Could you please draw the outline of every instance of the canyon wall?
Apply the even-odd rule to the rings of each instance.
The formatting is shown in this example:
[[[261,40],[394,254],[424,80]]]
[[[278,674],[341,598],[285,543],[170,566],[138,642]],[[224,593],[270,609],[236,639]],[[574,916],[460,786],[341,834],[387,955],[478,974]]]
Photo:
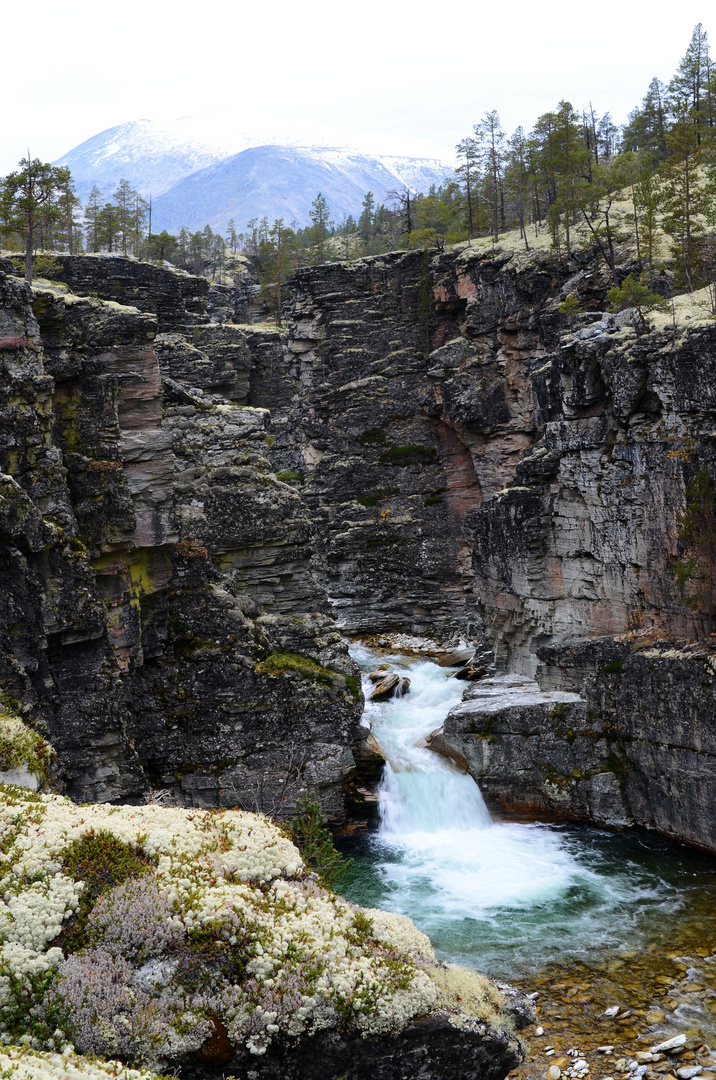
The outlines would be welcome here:
[[[716,326],[701,314],[637,334],[630,314],[603,315],[609,279],[592,251],[561,261],[545,254],[482,252],[466,245],[441,253],[405,252],[297,271],[287,329],[235,323],[242,286],[210,304],[210,284],[166,269],[95,257],[62,262],[59,272],[87,297],[3,278],[4,523],[6,572],[2,682],[57,745],[69,792],[81,798],[138,799],[159,786],[184,803],[283,805],[282,785],[311,780],[336,819],[343,813],[343,783],[362,747],[356,675],[338,633],[415,633],[448,644],[463,635],[493,654],[494,668],[534,685],[535,706],[485,719],[479,690],[469,690],[463,713],[450,717],[434,747],[462,761],[497,806],[614,824],[633,820],[711,848],[708,805],[713,799],[716,676],[704,616],[684,605],[674,574],[686,485],[704,463],[713,469],[716,452]],[[581,298],[583,314],[567,319],[558,307],[570,292]],[[115,303],[114,296],[143,304],[144,313]]]
[[[310,514],[295,489],[277,479],[266,456],[272,440],[268,410],[247,406],[246,341],[219,324],[201,324],[185,338],[176,331],[157,336],[157,315],[53,287],[29,287],[18,279],[0,273],[0,337],[2,445],[0,671],[1,688],[58,750],[58,779],[73,798],[90,801],[140,801],[159,788],[184,805],[233,805],[286,813],[302,787],[319,790],[326,812],[339,819],[343,812],[343,781],[353,767],[352,747],[359,743],[361,700],[357,674],[309,567],[312,532]],[[189,356],[196,361],[197,377],[185,384]],[[256,352],[264,357],[266,342],[259,336]]]
[[[633,821],[714,850],[712,810],[716,784],[716,665],[705,613],[686,606],[674,575],[686,486],[701,466],[716,464],[716,327],[705,312],[637,334],[633,313],[603,315],[608,279],[592,253],[578,254],[560,265],[548,255],[487,255],[465,247],[427,259],[420,253],[406,253],[302,271],[297,276],[287,362],[299,388],[272,452],[304,477],[302,485],[324,540],[313,562],[342,626],[350,631],[401,630],[435,637],[454,628],[492,648],[496,670],[518,676],[519,693],[537,694],[533,708],[520,707],[509,694],[486,710],[478,682],[432,744],[470,770],[495,808],[618,825]],[[574,321],[560,314],[559,305],[570,292],[580,297],[585,312]]]
[[[560,265],[546,255],[490,257],[465,247],[426,261],[422,253],[401,253],[297,272],[287,362],[298,392],[278,427],[273,457],[305,475],[304,497],[319,519],[324,542],[314,564],[346,629],[433,628],[438,618],[475,629],[482,619],[502,666],[535,673],[540,645],[646,627],[659,634],[694,635],[704,627],[680,601],[672,569],[685,486],[702,463],[713,464],[716,397],[716,327],[706,321],[638,336],[627,318],[587,312],[572,327],[557,307],[574,290],[588,307],[603,307],[608,283],[593,260]],[[430,311],[421,314],[420,289],[428,273]]]

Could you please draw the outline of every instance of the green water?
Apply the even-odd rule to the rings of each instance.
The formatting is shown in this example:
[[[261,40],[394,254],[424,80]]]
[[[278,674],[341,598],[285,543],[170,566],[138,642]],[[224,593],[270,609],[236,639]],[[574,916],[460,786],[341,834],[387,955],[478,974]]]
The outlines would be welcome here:
[[[439,957],[476,968],[529,990],[539,986],[544,1013],[567,1042],[596,1038],[604,1008],[615,1003],[630,1009],[612,1036],[626,1042],[689,1031],[716,1045],[716,860],[642,830],[604,831],[586,827],[492,821],[473,779],[421,743],[460,698],[462,687],[431,662],[394,655],[386,659],[412,680],[408,696],[367,707],[365,717],[387,760],[379,791],[380,825],[371,835],[343,844],[356,863],[339,887],[345,898],[368,907],[381,907],[407,915],[431,938]],[[351,650],[365,672],[386,658],[356,646]]]
[[[485,905],[478,917],[462,914],[436,886],[433,875],[412,873],[411,856],[398,846],[386,844],[377,834],[343,845],[356,862],[341,883],[340,891],[347,899],[368,907],[382,907],[408,915],[431,939],[441,958],[475,967],[494,977],[509,978],[536,976],[553,965],[578,961],[590,963],[628,951],[700,949],[716,952],[716,860],[639,830],[612,833],[579,826],[521,826],[512,828],[549,833],[574,860],[573,875],[556,894],[530,903]]]

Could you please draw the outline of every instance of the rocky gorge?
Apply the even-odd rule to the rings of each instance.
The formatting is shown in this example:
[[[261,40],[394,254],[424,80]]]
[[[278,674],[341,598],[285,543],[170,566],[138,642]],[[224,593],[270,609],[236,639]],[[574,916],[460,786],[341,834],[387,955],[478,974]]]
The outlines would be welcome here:
[[[301,790],[315,790],[334,824],[360,819],[382,761],[365,726],[358,668],[345,646],[351,636],[445,655],[461,641],[473,660],[464,696],[426,743],[476,778],[489,805],[501,813],[619,827],[636,824],[713,852],[716,656],[703,615],[684,604],[673,574],[686,486],[702,465],[714,466],[716,328],[707,313],[685,308],[643,334],[627,317],[604,314],[607,279],[593,250],[557,258],[461,245],[441,253],[404,252],[296,271],[286,328],[252,323],[250,271],[232,288],[163,268],[107,256],[56,256],[52,277],[30,288],[14,276],[12,259],[0,260],[0,606],[0,683],[5,711],[55,748],[36,768],[36,776],[76,802],[142,804],[149,800],[199,811],[237,807],[286,818]],[[426,1043],[425,1028],[399,1036],[417,1047],[414,1068],[454,1069],[464,1054],[441,1020]],[[502,1075],[516,1063],[475,1050],[472,1075]],[[319,1052],[340,1071],[355,1052],[331,1038]],[[566,295],[578,295],[584,311],[575,320],[558,310]],[[299,1053],[290,1075],[312,1075]]]
[[[51,285],[28,293],[8,275],[3,282],[4,450],[7,577],[3,683],[56,744],[72,795],[85,798],[138,798],[151,787],[169,788],[181,802],[215,806],[259,797],[274,805],[284,772],[308,767],[334,818],[343,812],[342,784],[362,752],[356,675],[339,635],[399,633],[474,644],[492,673],[523,676],[530,709],[490,691],[487,707],[479,682],[432,743],[470,768],[496,804],[615,824],[632,820],[705,847],[713,847],[708,807],[713,771],[714,663],[701,617],[683,604],[673,574],[685,486],[701,464],[713,464],[716,329],[703,311],[638,334],[628,318],[602,315],[607,278],[588,251],[559,264],[552,255],[481,251],[463,245],[442,254],[400,253],[297,271],[287,330],[237,321],[247,317],[248,274],[233,288],[122,258],[58,256],[53,274],[76,292]],[[311,733],[279,689],[299,685],[313,715]],[[568,294],[580,296],[585,312],[575,324],[558,312]]]

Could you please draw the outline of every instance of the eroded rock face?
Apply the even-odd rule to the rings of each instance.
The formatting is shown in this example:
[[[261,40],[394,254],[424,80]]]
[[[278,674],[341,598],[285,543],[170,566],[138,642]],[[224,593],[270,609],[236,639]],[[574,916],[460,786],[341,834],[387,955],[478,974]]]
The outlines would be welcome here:
[[[306,472],[305,492],[325,541],[314,563],[343,625],[351,629],[429,631],[454,625],[478,639],[483,631],[499,670],[539,679],[542,691],[575,691],[582,699],[565,705],[570,723],[547,701],[502,712],[481,742],[453,716],[441,736],[445,750],[466,763],[485,789],[505,805],[613,824],[632,820],[713,848],[707,802],[716,782],[709,746],[716,678],[709,664],[677,656],[645,662],[618,641],[626,632],[646,639],[694,640],[704,633],[704,621],[681,603],[673,572],[686,485],[702,464],[716,467],[716,328],[707,322],[638,335],[626,320],[602,314],[608,282],[588,252],[561,266],[544,255],[487,257],[466,247],[433,257],[427,269],[433,304],[427,326],[417,302],[427,266],[419,253],[395,254],[344,266],[310,268],[298,274],[287,358],[300,389],[272,453],[288,467]],[[574,286],[592,311],[570,327],[558,312],[559,303]],[[616,694],[606,694],[601,668],[624,657],[628,652]],[[590,649],[592,639],[601,639],[585,668],[571,654]],[[684,738],[670,749],[668,729],[675,726]]]
[[[295,400],[283,412],[286,421],[278,427],[273,459],[279,467],[305,475],[304,496],[315,515],[323,541],[314,558],[315,571],[326,588],[341,626],[352,631],[404,630],[429,634],[454,630],[475,619],[471,595],[470,556],[461,527],[466,510],[481,498],[469,451],[452,429],[424,407],[426,381],[425,334],[417,315],[421,253],[397,253],[346,265],[317,267],[297,272],[286,362],[296,382]]]
[[[162,376],[155,346],[157,318],[132,308],[42,288],[31,290],[17,279],[0,274],[0,347],[2,410],[0,680],[57,748],[59,773],[72,797],[84,800],[140,801],[148,790],[160,787],[181,804],[208,806],[240,804],[281,814],[289,811],[299,787],[316,787],[329,814],[340,819],[343,807],[342,782],[352,768],[362,700],[355,669],[336,630],[324,594],[309,571],[311,519],[296,490],[277,479],[266,456],[271,440],[269,414],[213,392],[228,385],[243,399],[235,333],[217,326],[193,381],[179,363],[167,380],[198,404],[180,403],[170,388],[164,409]],[[235,350],[212,366],[211,346]],[[201,396],[201,372],[208,367],[211,391]],[[190,352],[192,344],[176,342],[175,350]],[[210,382],[219,367],[218,388]]]
[[[562,648],[540,649],[548,673],[559,658],[570,675],[568,685],[580,687],[581,693],[544,689],[518,675],[490,678],[467,689],[463,702],[451,711],[442,728],[430,738],[431,747],[456,761],[476,779],[487,801],[496,809],[523,810],[552,818],[589,821],[608,826],[641,825],[714,852],[715,848],[712,819],[714,780],[716,776],[716,680],[713,660],[703,647],[642,646],[606,638]]]
[[[325,541],[314,562],[344,625],[351,629],[430,629],[451,622],[475,629],[481,617],[502,665],[534,675],[540,645],[582,637],[622,633],[636,617],[642,626],[679,637],[702,630],[678,599],[671,564],[677,550],[677,527],[686,485],[699,463],[714,463],[716,331],[711,324],[638,336],[622,319],[594,314],[570,328],[556,310],[573,273],[585,284],[579,263],[559,267],[546,255],[488,257],[463,247],[425,262],[422,253],[404,253],[303,270],[297,275],[286,362],[297,386],[294,403],[282,407],[272,459],[307,476],[304,491]],[[591,263],[585,299],[593,306],[604,302],[605,286],[598,263]],[[427,271],[433,309],[426,325],[417,301]]]

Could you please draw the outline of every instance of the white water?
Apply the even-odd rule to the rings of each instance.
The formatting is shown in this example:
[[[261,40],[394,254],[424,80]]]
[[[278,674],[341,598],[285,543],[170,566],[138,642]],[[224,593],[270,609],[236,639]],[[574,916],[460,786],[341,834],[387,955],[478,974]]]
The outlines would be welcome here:
[[[626,941],[625,929],[636,905],[661,903],[658,880],[632,863],[621,865],[594,844],[580,843],[567,831],[545,825],[492,822],[477,784],[453,763],[421,745],[427,735],[440,726],[451,707],[460,701],[465,684],[446,677],[448,673],[431,662],[396,656],[379,656],[358,645],[350,650],[364,672],[387,659],[397,671],[411,678],[409,694],[383,703],[368,703],[365,716],[387,762],[379,789],[380,829],[372,844],[371,881],[358,900],[375,902],[409,915],[445,954],[464,959],[472,958],[494,969],[502,968],[507,949],[512,963],[529,966],[537,934],[542,960],[603,945],[613,947]],[[366,698],[373,685],[365,680]]]

